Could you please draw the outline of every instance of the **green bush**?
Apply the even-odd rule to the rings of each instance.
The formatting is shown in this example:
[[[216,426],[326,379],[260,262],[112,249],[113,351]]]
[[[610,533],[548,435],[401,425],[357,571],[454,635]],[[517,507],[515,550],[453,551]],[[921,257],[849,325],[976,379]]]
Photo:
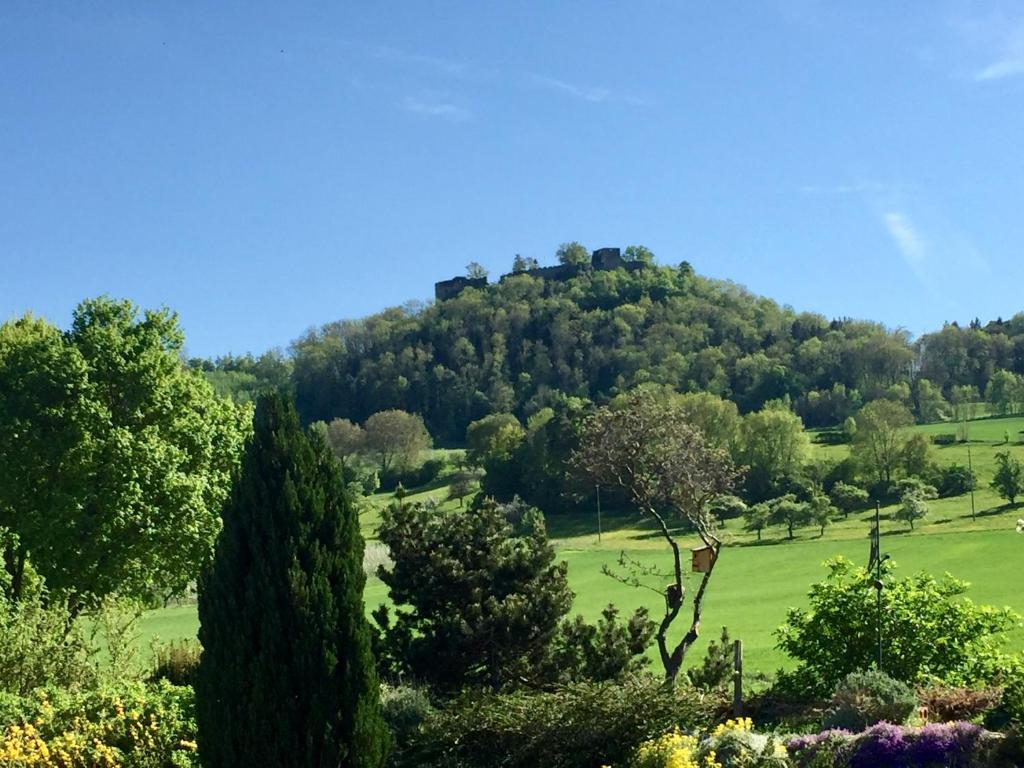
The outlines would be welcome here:
[[[956,433],[940,433],[932,436],[932,444],[945,446],[946,445],[955,445],[958,441]]]
[[[837,728],[857,732],[883,721],[897,725],[905,723],[917,708],[918,702],[913,690],[908,686],[877,670],[851,673],[837,686],[824,721],[825,728]]]
[[[1002,681],[1003,690],[1000,702],[986,717],[986,725],[991,728],[1000,729],[1009,726],[1015,726],[1019,728],[1024,726],[1024,669],[1017,667],[1010,670]]]
[[[883,566],[882,618],[886,673],[910,685],[933,677],[950,685],[971,686],[990,681],[1009,661],[1001,646],[1005,643],[1005,632],[1020,620],[1011,610],[976,605],[964,596],[968,585],[947,575],[939,581],[924,572],[900,579],[894,576],[891,560]],[[877,610],[874,574],[840,557],[827,563],[830,573],[823,582],[811,586],[808,607],[788,610],[786,624],[777,631],[778,647],[800,663],[795,670],[778,675],[782,688],[809,697],[828,696],[848,673],[871,667],[877,657]]]
[[[431,715],[397,765],[409,768],[586,768],[624,763],[640,743],[677,728],[692,729],[707,725],[710,701],[696,690],[678,685],[673,691],[654,678],[632,678],[620,683],[576,683],[548,692],[518,692],[506,694],[467,693]]]
[[[202,649],[200,645],[196,642],[186,640],[179,643],[153,644],[153,658],[152,669],[149,676],[151,682],[166,680],[174,685],[183,686],[191,686],[194,682],[196,671],[199,665]]]
[[[400,764],[402,754],[433,710],[430,699],[424,689],[411,686],[396,686],[382,685],[381,692],[382,715],[392,735],[392,748],[390,756],[390,764]]]
[[[438,480],[441,476],[452,471],[453,467],[446,457],[428,459],[418,466],[408,468],[394,467],[379,474],[379,488],[384,491],[391,491],[396,489],[400,483],[405,489],[418,488]]]
[[[702,690],[709,691],[725,687],[732,682],[734,670],[734,647],[729,637],[727,628],[723,626],[720,642],[710,641],[704,658],[700,666],[691,667],[686,673],[689,680],[693,686]]]
[[[954,497],[966,494],[977,487],[977,478],[974,472],[968,467],[954,463],[943,467],[936,467],[929,477],[929,481],[937,490],[940,498]]]
[[[1020,726],[1024,725],[1024,675],[1019,675],[1008,683],[1004,690],[1002,702],[1002,707],[1007,714],[1010,722],[1016,725]]]
[[[49,684],[70,690],[88,687],[95,684],[97,675],[88,643],[76,625],[68,629],[69,618],[66,608],[56,600],[48,604],[45,593],[36,591],[24,594],[21,600],[12,603],[0,593],[0,691],[18,695],[26,695],[35,688]]]

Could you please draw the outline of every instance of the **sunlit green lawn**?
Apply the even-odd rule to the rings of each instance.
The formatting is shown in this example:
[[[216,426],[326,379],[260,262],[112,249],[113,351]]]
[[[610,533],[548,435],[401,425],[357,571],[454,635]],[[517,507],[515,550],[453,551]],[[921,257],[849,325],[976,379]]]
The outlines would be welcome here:
[[[708,639],[716,636],[724,624],[733,637],[743,639],[747,670],[771,671],[786,665],[786,660],[774,647],[773,630],[783,622],[787,608],[805,604],[807,588],[824,576],[823,561],[841,554],[859,563],[866,562],[871,512],[865,511],[834,522],[821,537],[817,528],[799,529],[795,541],[786,541],[784,529],[768,529],[759,545],[754,535],[742,531],[738,521],[729,521],[722,533],[727,544],[720,560],[706,598],[702,641],[691,656],[691,662],[701,654]],[[1024,614],[1024,537],[1013,530],[1024,510],[1010,510],[988,487],[997,451],[1010,449],[1024,461],[1024,445],[1004,445],[1004,432],[1009,431],[1013,443],[1024,426],[1024,418],[978,420],[970,425],[971,459],[982,485],[975,495],[977,514],[973,520],[968,496],[930,502],[930,513],[911,534],[905,524],[888,519],[893,509],[883,509],[883,546],[904,573],[922,569],[938,575],[946,571],[971,582],[970,597],[977,602],[1009,606]],[[661,609],[660,597],[650,591],[628,587],[601,573],[604,565],[615,567],[621,550],[643,563],[667,570],[672,566],[661,538],[634,516],[605,515],[601,542],[597,540],[596,513],[561,516],[549,513],[548,525],[560,557],[568,562],[570,583],[576,594],[575,609],[593,620],[610,601],[626,613],[643,604],[656,616]],[[142,619],[140,644],[145,648],[154,635],[168,641],[196,636],[197,622],[194,604],[153,611]],[[967,446],[962,444],[934,449],[939,463],[967,463]],[[369,578],[365,595],[368,611],[386,599],[386,588],[376,577]],[[458,503],[446,500],[446,486],[412,493],[407,498],[418,502],[432,497],[449,509]],[[379,513],[369,510],[361,520],[371,551]],[[1024,629],[1008,634],[1008,648],[1024,652]],[[815,455],[842,458],[848,448],[815,446]],[[952,424],[917,427],[928,433],[956,432]],[[378,509],[391,498],[381,493],[374,499]],[[650,585],[662,586],[655,577]]]

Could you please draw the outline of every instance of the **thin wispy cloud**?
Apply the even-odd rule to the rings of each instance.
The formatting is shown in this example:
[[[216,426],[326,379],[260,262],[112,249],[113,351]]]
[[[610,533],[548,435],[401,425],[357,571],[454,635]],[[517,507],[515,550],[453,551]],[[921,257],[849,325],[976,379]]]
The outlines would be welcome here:
[[[1024,14],[1016,11],[1012,14],[998,12],[982,16],[960,17],[951,21],[951,25],[962,43],[969,49],[971,58],[975,60],[975,65],[969,69],[969,77],[977,82],[991,82],[1024,75]],[[980,66],[976,65],[978,60],[984,63]]]
[[[411,113],[427,117],[443,119],[454,122],[464,122],[472,117],[471,110],[429,93],[425,93],[414,96],[406,96],[402,103],[402,108]]]
[[[980,81],[996,80],[1024,75],[1024,39],[1015,50],[1007,51],[1004,57],[992,63],[975,73],[975,80]]]
[[[389,45],[346,40],[339,42],[343,49],[365,60],[406,70],[414,70],[418,76],[430,75],[436,83],[440,79],[468,84],[488,83],[494,88],[542,89],[561,94],[571,99],[593,104],[615,103],[645,106],[647,102],[640,98],[613,90],[605,86],[581,84],[546,75],[487,68],[463,61],[416,52]],[[416,95],[405,97],[401,103],[405,110],[422,115],[447,118],[455,122],[471,118],[471,111],[449,99],[440,99],[433,96]]]
[[[625,94],[617,93],[606,87],[576,84],[561,79],[543,75],[534,75],[531,80],[533,84],[555,92],[564,94],[575,99],[592,103],[619,102],[642,106],[646,104],[644,100]]]
[[[603,102],[609,99],[611,92],[608,88],[601,87],[583,86],[577,85],[555,78],[539,75],[535,75],[533,79],[536,84],[558,92],[564,93],[575,98],[590,102]]]
[[[927,261],[927,246],[924,238],[906,213],[895,211],[883,213],[883,221],[888,232],[907,264],[916,272],[923,270]]]
[[[430,69],[455,78],[466,78],[474,75],[478,72],[467,63],[446,58],[419,53],[388,45],[364,43],[356,41],[347,40],[340,43],[346,49],[376,60],[399,65]]]
[[[854,195],[878,197],[882,195],[889,196],[909,190],[910,186],[900,183],[869,181],[861,181],[857,182],[819,185],[809,184],[799,187],[800,194],[831,196]]]
[[[976,72],[974,76],[976,81],[986,81],[997,80],[1024,75],[1024,18],[1020,18],[1009,24],[999,24],[995,33],[997,52],[994,60],[984,67]]]

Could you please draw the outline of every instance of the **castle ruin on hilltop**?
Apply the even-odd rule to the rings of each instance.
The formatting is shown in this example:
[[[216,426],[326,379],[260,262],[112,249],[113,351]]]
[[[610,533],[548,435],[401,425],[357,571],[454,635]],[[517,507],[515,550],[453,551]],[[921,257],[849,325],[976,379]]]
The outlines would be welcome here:
[[[512,276],[525,275],[549,280],[564,281],[576,276],[586,270],[607,271],[621,268],[630,271],[642,270],[646,265],[642,262],[623,260],[620,248],[601,248],[592,252],[590,264],[562,264],[546,267],[542,267],[501,275],[499,283]],[[488,277],[472,278],[460,276],[451,279],[435,283],[435,300],[444,301],[455,297],[467,288],[485,288],[488,284]]]

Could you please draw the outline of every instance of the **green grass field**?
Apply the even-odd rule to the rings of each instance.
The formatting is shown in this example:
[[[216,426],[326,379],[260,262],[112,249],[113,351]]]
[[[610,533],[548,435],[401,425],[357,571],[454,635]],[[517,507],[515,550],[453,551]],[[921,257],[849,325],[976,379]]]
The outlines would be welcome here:
[[[808,586],[824,577],[823,561],[841,554],[860,564],[867,561],[871,512],[836,520],[821,537],[817,528],[798,530],[794,541],[786,541],[783,529],[768,529],[759,545],[754,535],[741,531],[739,521],[729,521],[722,533],[727,543],[706,596],[702,642],[690,655],[691,662],[702,656],[707,639],[714,639],[724,625],[733,637],[743,639],[747,670],[771,671],[787,665],[787,659],[774,648],[773,632],[783,621],[788,607],[805,605]],[[1024,615],[1024,537],[1013,530],[1024,509],[1009,510],[989,487],[996,452],[1009,449],[1024,461],[1024,445],[1003,445],[1006,430],[1014,442],[1024,427],[1024,418],[982,419],[971,423],[970,440],[971,459],[981,482],[975,497],[977,515],[972,519],[969,496],[930,502],[930,513],[911,534],[905,524],[890,520],[891,508],[883,510],[883,547],[904,574],[923,569],[936,575],[948,572],[971,583],[969,595],[975,602],[1009,606]],[[615,567],[621,550],[644,563],[670,569],[669,554],[651,528],[634,516],[605,515],[600,544],[597,539],[596,513],[563,517],[551,513],[548,519],[549,531],[561,558],[568,562],[570,583],[576,595],[575,610],[594,620],[610,601],[626,613],[644,604],[657,616],[662,608],[658,596],[647,590],[630,588],[601,573],[604,565]],[[183,605],[150,612],[142,619],[140,643],[145,649],[154,635],[165,641],[195,637],[197,622],[195,605]],[[959,444],[935,449],[937,462],[967,464],[967,445]],[[386,588],[376,577],[369,578],[365,596],[368,610],[386,600]],[[361,522],[371,550],[379,514],[369,510]],[[410,493],[409,500],[446,499],[446,486]],[[1024,652],[1024,629],[1020,628],[1008,634],[1008,648]],[[815,455],[841,457],[848,447],[815,445]],[[956,431],[951,424],[916,427],[931,434]],[[374,497],[378,509],[391,499],[387,494]],[[456,506],[456,502],[443,502],[444,509]]]

